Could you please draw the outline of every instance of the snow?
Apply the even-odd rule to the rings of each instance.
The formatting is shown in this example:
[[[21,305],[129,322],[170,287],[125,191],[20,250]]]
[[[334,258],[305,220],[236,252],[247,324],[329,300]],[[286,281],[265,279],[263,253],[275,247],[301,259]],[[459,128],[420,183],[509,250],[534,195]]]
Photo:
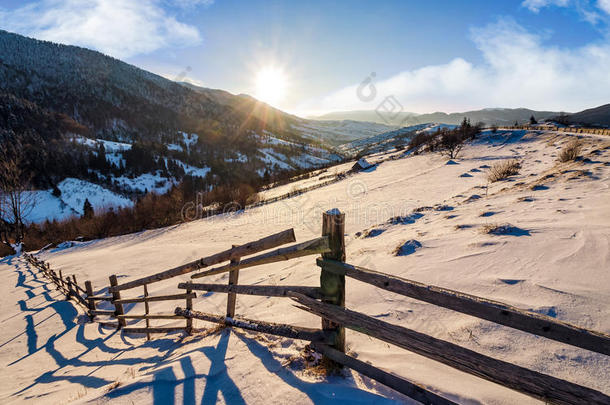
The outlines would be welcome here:
[[[131,144],[111,141],[100,139],[95,139],[85,138],[80,136],[76,136],[73,138],[75,141],[93,148],[97,148],[98,144],[103,144],[106,152],[109,153],[124,152],[122,151],[130,150],[132,146]]]
[[[31,191],[32,197],[28,197],[35,203],[26,218],[27,222],[32,222],[36,223],[43,222],[47,219],[51,221],[56,220],[62,220],[71,216],[80,214],[79,212],[74,210],[60,199],[52,195],[52,190],[38,190],[36,191]]]
[[[158,173],[153,174],[151,173],[144,173],[144,174],[131,178],[124,176],[118,177],[113,179],[121,188],[141,192],[155,192],[159,194],[166,193],[171,187],[173,183],[168,179],[162,176]]]
[[[425,123],[401,128],[389,131],[369,137],[355,140],[351,142],[340,145],[339,148],[342,152],[353,155],[365,150],[377,152],[388,149],[388,145],[400,136],[408,136],[412,134],[417,134],[423,132],[431,133],[436,131],[441,128],[446,128],[451,129],[457,127],[456,125],[431,123]]]
[[[100,186],[86,181],[74,178],[66,178],[60,182],[57,186],[61,192],[61,200],[76,213],[81,215],[85,199],[89,200],[95,210],[104,209],[110,207],[129,207],[133,205],[132,201],[122,196]]]
[[[192,134],[188,134],[184,132],[178,132],[182,135],[183,138],[183,142],[187,149],[187,152],[190,153],[190,147],[198,142],[198,135],[194,133]]]
[[[122,196],[91,182],[74,178],[66,178],[60,182],[57,186],[61,193],[60,197],[56,197],[52,194],[52,190],[42,190],[30,191],[31,197],[27,197],[34,203],[31,210],[26,217],[27,222],[43,222],[47,219],[52,220],[62,220],[75,215],[80,216],[84,212],[82,211],[85,199],[89,200],[95,210],[104,209],[110,207],[127,207],[132,206],[133,202]]]
[[[167,147],[168,150],[178,151],[182,152],[183,151],[183,147],[181,145],[173,144],[168,144]]]
[[[610,216],[610,141],[600,136],[583,136],[583,153],[591,159],[557,165],[557,152],[573,137],[550,132],[526,133],[508,131],[494,136],[486,136],[465,148],[452,166],[438,153],[413,156],[379,154],[366,159],[378,165],[376,171],[356,173],[340,181],[289,199],[228,215],[222,215],[166,228],[90,242],[40,254],[56,269],[93,282],[96,293],[103,293],[110,274],[116,274],[121,282],[148,275],[293,227],[299,243],[320,235],[322,213],[335,208],[345,213],[347,262],[405,278],[500,301],[598,331],[610,333]],[[19,258],[4,258],[0,266],[5,277],[0,302],[5,311],[0,332],[0,382],[0,403],[26,402],[42,398],[45,402],[112,403],[411,403],[404,397],[348,369],[344,376],[319,377],[298,364],[305,342],[228,329],[183,339],[178,335],[158,335],[149,343],[140,335],[127,336],[83,321],[81,311],[64,300]],[[609,357],[537,337],[385,291],[351,279],[347,280],[346,307],[460,345],[475,351],[608,393]],[[530,404],[538,401],[350,330],[346,340],[352,355],[407,378],[459,403]],[[318,285],[320,273],[313,256],[241,270],[239,284]],[[295,308],[290,299],[239,295],[236,314],[249,318],[319,328],[321,319]],[[522,166],[520,173],[504,181],[488,184],[485,167],[507,158],[520,158]],[[200,294],[194,301],[194,309],[219,314],[226,311],[226,294]],[[150,295],[177,293],[177,282],[191,279],[187,276],[150,285]],[[510,225],[528,233],[489,234],[484,231],[486,225]],[[151,312],[172,312],[176,303],[151,303]],[[395,256],[395,249],[406,244],[419,247],[405,256]],[[205,282],[227,284],[227,273],[210,277]],[[142,303],[127,306],[128,313],[143,313]],[[183,321],[153,321],[155,325],[183,325]],[[280,187],[288,189],[306,181],[321,181],[318,177]],[[122,294],[126,298],[142,294],[139,289]],[[215,325],[195,321],[195,327],[209,328]],[[336,168],[341,171],[354,165],[351,161]],[[379,229],[365,238],[356,235]],[[473,177],[459,177],[468,171]],[[107,302],[100,309],[112,309]]]
[[[263,156],[261,160],[269,165],[276,165],[281,169],[287,170],[309,168],[314,168],[326,165],[330,163],[340,161],[342,157],[328,151],[328,150],[310,145],[296,143],[277,138],[269,131],[263,130],[264,137],[256,134],[255,135],[262,143],[271,146],[259,149]],[[278,145],[291,147],[301,152],[296,156],[292,156],[288,157],[283,153],[276,151],[273,147]],[[264,174],[264,170],[259,170],[260,175]]]
[[[185,174],[196,177],[204,177],[209,173],[211,169],[207,167],[203,167],[201,168],[197,167],[184,163],[180,161],[176,161],[184,168]]]
[[[261,159],[263,162],[270,166],[274,166],[276,165],[281,169],[288,170],[292,170],[293,168],[292,166],[284,162],[286,156],[270,148],[263,148],[258,150],[264,155]]]

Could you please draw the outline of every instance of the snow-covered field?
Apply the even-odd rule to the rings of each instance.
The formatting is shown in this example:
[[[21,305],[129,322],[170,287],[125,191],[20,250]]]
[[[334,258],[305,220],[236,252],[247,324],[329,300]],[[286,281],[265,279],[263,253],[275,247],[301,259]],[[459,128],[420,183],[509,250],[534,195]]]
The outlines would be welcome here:
[[[31,222],[42,222],[47,219],[51,220],[55,219],[62,220],[74,215],[82,215],[85,200],[88,199],[95,210],[99,210],[106,209],[110,207],[128,207],[134,205],[131,200],[93,183],[84,180],[72,178],[67,178],[58,183],[57,188],[61,191],[61,195],[57,197],[52,194],[52,190],[48,190],[32,191],[33,195],[32,199],[33,205],[31,210],[27,216],[27,220]]]
[[[47,251],[40,256],[65,274],[75,274],[80,282],[91,279],[97,293],[108,284],[108,275],[116,274],[121,282],[157,272],[293,226],[299,242],[320,235],[322,211],[335,207],[346,213],[347,262],[383,272],[500,301],[609,334],[610,330],[610,140],[601,136],[584,136],[583,161],[558,164],[556,160],[559,151],[573,136],[550,133],[506,132],[483,137],[452,163],[435,153],[384,161],[374,169],[293,198],[226,216],[218,216],[172,227],[79,244],[72,248]],[[5,281],[0,300],[3,310],[0,338],[0,402],[179,403],[409,403],[406,398],[349,370],[343,376],[322,377],[301,366],[300,355],[304,342],[227,330],[183,338],[179,335],[160,336],[149,342],[139,336],[125,336],[86,322],[82,310],[65,301],[20,258],[4,258],[0,264]],[[377,289],[354,280],[347,280],[346,307],[456,343],[470,349],[610,394],[610,358],[534,336]],[[538,402],[533,399],[352,331],[346,331],[349,353],[425,386],[459,403],[509,404]],[[312,256],[287,262],[241,270],[239,284],[319,285],[319,271]],[[290,299],[238,296],[237,314],[250,318],[318,328],[320,319],[296,309]],[[485,170],[494,163],[511,157],[521,159],[520,175],[488,185]],[[213,293],[195,298],[195,310],[224,314],[227,295]],[[150,294],[176,293],[177,278],[150,285]],[[483,232],[485,225],[510,224],[509,233],[497,235]],[[172,303],[152,303],[151,312],[172,312]],[[205,281],[227,283],[226,273]],[[127,307],[128,312],[143,313],[139,303]],[[142,293],[139,289],[122,294],[127,297]],[[393,253],[407,242],[401,257]],[[153,321],[153,325],[173,324],[165,321]],[[197,321],[195,327],[214,327]]]

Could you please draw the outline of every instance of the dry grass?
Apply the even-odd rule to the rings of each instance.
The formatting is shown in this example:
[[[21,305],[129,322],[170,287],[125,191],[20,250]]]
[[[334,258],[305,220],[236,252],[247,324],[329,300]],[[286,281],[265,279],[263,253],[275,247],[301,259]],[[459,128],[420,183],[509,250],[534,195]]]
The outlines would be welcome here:
[[[572,141],[562,149],[558,157],[558,161],[564,163],[575,160],[579,155],[582,148],[582,142],[577,139]]]
[[[510,159],[512,160],[508,160],[496,163],[488,170],[487,178],[489,182],[495,182],[503,180],[513,175],[518,174],[521,167],[520,162],[514,159]]]

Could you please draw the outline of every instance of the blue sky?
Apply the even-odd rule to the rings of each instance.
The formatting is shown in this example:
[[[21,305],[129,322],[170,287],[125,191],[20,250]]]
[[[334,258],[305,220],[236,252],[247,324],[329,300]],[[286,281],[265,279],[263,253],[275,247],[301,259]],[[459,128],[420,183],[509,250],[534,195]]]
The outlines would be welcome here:
[[[388,96],[395,97],[405,111],[457,111],[489,107],[522,107],[574,111],[610,102],[610,36],[607,31],[610,18],[610,0],[440,1],[337,1],[135,0],[41,0],[27,1],[1,0],[0,5],[0,28],[38,38],[93,48],[169,78],[182,78],[204,86],[258,96],[285,110],[303,115],[339,110],[374,109]],[[369,76],[377,94],[371,101],[358,96],[358,85]]]

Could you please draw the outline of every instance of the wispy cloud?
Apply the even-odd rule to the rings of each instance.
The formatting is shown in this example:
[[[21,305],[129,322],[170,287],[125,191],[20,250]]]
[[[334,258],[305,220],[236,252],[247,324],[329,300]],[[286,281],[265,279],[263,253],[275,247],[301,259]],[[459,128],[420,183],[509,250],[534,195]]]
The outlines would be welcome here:
[[[458,57],[445,64],[428,66],[399,73],[391,77],[373,82],[378,96],[370,102],[362,101],[357,97],[358,83],[336,91],[321,99],[311,100],[298,107],[300,111],[373,110],[388,96],[394,96],[407,111],[420,112],[443,111],[458,111],[487,107],[526,107],[542,109],[574,111],[609,102],[610,78],[606,70],[610,63],[610,44],[606,42],[591,44],[575,49],[566,49],[545,46],[541,37],[526,30],[511,19],[501,19],[482,28],[472,30],[471,37],[482,54],[484,62],[476,64]]]
[[[179,21],[162,7],[159,1],[121,0],[40,0],[13,10],[0,9],[0,26],[4,29],[41,39],[68,44],[77,45],[93,48],[118,58],[122,58],[151,52],[162,48],[190,46],[201,42],[201,36],[197,28]],[[195,0],[182,0],[180,7]]]
[[[582,19],[594,25],[598,25],[600,23],[608,23],[608,15],[610,15],[610,0],[525,0],[520,4],[524,7],[535,13],[539,13],[543,8],[550,7],[573,7]]]
[[[598,7],[610,15],[610,0],[598,0]]]
[[[569,3],[569,0],[525,0],[522,2],[522,6],[527,8],[531,11],[537,13],[543,8],[550,6],[567,7]]]

